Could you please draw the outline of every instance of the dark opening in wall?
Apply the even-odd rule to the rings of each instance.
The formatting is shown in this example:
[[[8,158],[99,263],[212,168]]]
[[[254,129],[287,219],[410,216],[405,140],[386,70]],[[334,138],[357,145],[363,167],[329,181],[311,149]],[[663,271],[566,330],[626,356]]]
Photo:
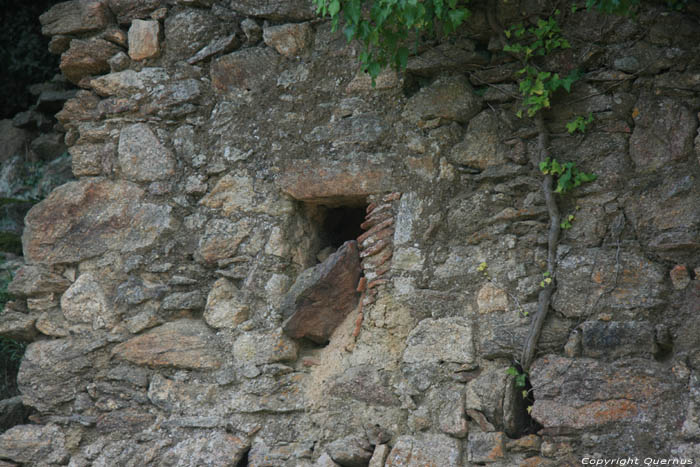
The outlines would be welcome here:
[[[505,405],[510,413],[506,414],[505,418],[510,421],[506,423],[506,432],[509,437],[516,439],[531,434],[537,433],[543,426],[531,417],[530,411],[535,401],[533,388],[528,375],[524,375],[524,385],[518,381],[519,377],[512,378],[512,387],[508,388],[506,397],[511,399]],[[519,364],[513,365],[517,371],[518,375],[522,375],[522,368]]]
[[[250,448],[248,448],[244,453],[242,457],[238,462],[235,467],[248,467],[249,465],[249,456]]]
[[[345,241],[357,239],[363,232],[360,226],[365,221],[366,210],[366,206],[361,206],[357,207],[351,206],[341,206],[334,208],[325,208],[325,214],[320,232],[322,248],[329,247],[336,249],[341,246]]]

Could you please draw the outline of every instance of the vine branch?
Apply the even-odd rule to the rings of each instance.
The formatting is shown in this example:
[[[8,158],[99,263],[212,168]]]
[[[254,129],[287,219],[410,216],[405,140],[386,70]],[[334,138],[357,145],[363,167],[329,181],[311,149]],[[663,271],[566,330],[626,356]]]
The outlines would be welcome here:
[[[532,321],[520,360],[523,372],[528,372],[534,358],[537,344],[550,307],[552,295],[556,288],[555,270],[556,266],[556,252],[560,234],[560,214],[553,190],[554,177],[550,174],[546,174],[541,182],[550,221],[548,236],[547,271],[553,280],[539,292],[538,303],[538,309]],[[538,132],[538,151],[532,162],[539,171],[539,163],[549,157],[549,134],[545,124],[542,112],[538,112],[535,117],[535,121]]]

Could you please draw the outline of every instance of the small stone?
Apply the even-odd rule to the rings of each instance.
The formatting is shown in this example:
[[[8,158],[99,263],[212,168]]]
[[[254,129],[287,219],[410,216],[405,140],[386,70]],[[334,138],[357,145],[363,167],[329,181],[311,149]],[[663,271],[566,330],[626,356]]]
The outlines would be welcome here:
[[[246,36],[248,43],[251,45],[257,44],[262,38],[263,31],[256,21],[250,18],[245,18],[241,23],[241,28]]]
[[[463,465],[462,460],[462,454],[459,440],[440,434],[425,434],[420,436],[402,436],[398,438],[386,461],[385,467],[422,467],[434,465],[438,465],[441,467],[458,467]]]
[[[505,291],[495,286],[491,282],[487,282],[479,291],[477,297],[477,303],[479,312],[484,314],[499,311],[506,311],[508,308],[508,297]]]
[[[315,466],[313,467],[343,467],[341,466],[335,462],[333,460],[328,453],[324,452],[317,460],[313,465]],[[382,466],[383,467],[383,463]]]
[[[691,280],[686,265],[676,265],[670,272],[670,276],[674,289],[678,290],[682,290],[687,287]]]
[[[178,443],[167,451],[163,456],[168,462],[173,461],[171,465],[212,466],[237,466],[250,447],[250,443],[247,439],[220,430],[216,431],[193,435]]]
[[[204,320],[211,326],[215,328],[223,328],[234,329],[240,324],[248,319],[249,313],[249,307],[244,301],[244,296],[233,283],[224,278],[220,278],[214,284],[208,296],[204,314]]]
[[[368,467],[384,467],[387,458],[389,454],[390,450],[389,446],[386,444],[379,444],[375,446],[375,447],[371,458],[369,462]]]
[[[176,292],[165,297],[162,304],[162,309],[167,311],[188,310],[198,310],[203,308],[205,303],[204,298],[199,291],[194,291],[190,292]]]
[[[542,438],[534,434],[530,434],[517,439],[511,440],[506,440],[506,447],[508,451],[515,452],[539,452],[542,442]]]
[[[157,56],[160,52],[159,36],[160,30],[160,25],[158,21],[134,19],[128,32],[129,56],[134,60],[139,61]]]
[[[197,175],[193,175],[188,177],[185,183],[185,192],[189,194],[201,194],[206,193],[208,186],[207,181],[207,177],[201,173]]]
[[[505,457],[505,436],[503,432],[483,433],[469,433],[468,450],[468,461],[475,463],[491,463],[499,461]]]
[[[213,62],[211,66],[211,76],[212,86],[219,92],[229,92],[239,90],[259,91],[276,81],[277,69],[279,62],[279,55],[270,49],[254,47],[241,50],[222,57]]]
[[[214,345],[215,337],[206,325],[200,321],[185,319],[164,324],[142,335],[137,336],[116,346],[112,351],[112,355],[139,365],[146,365],[154,367],[170,367],[190,369],[208,370],[219,368],[222,364],[219,353]]]
[[[300,275],[283,300],[281,312],[284,319],[284,332],[295,339],[305,337],[319,343],[326,343],[333,331],[357,305],[359,295],[356,290],[361,271],[357,243],[349,240],[324,262],[313,268],[306,270]]]
[[[452,76],[450,77],[440,78],[429,86],[421,89],[418,93],[410,98],[404,109],[402,116],[410,122],[423,127],[428,121],[437,119],[441,122],[448,123],[454,121],[465,124],[481,110],[481,99],[473,93],[472,87],[463,76]]]
[[[128,46],[128,33],[118,28],[110,28],[103,32],[101,36],[104,39],[122,47],[127,48]]]
[[[78,323],[87,323],[92,324],[93,329],[98,329],[114,325],[117,318],[115,311],[111,305],[111,301],[108,301],[102,288],[96,278],[92,273],[83,273],[79,277],[63,295],[61,298],[61,308],[65,317],[69,322]]]
[[[460,317],[452,317],[436,319],[429,318],[423,320],[412,330],[407,339],[407,345],[403,355],[403,361],[407,363],[421,363],[436,364],[446,362],[464,364],[472,368],[476,365],[471,323],[467,319]]]
[[[192,65],[211,57],[220,53],[227,53],[232,51],[240,45],[237,35],[233,34],[225,37],[216,39],[200,50],[192,57],[187,60],[188,63]]]
[[[148,181],[165,179],[171,177],[175,171],[175,162],[172,152],[160,143],[157,137],[146,123],[138,123],[121,129],[118,150],[118,158],[121,169],[127,179],[135,181]]]
[[[24,265],[16,272],[12,281],[8,284],[7,291],[11,294],[20,297],[29,297],[41,295],[48,293],[63,293],[72,284],[67,279],[44,268],[38,265]]]
[[[65,446],[66,440],[65,435],[57,425],[17,425],[4,432],[0,437],[0,458],[7,459],[19,463],[35,465],[46,463],[55,464],[66,464],[70,456]]]
[[[313,29],[309,23],[292,23],[276,26],[269,26],[263,29],[263,39],[266,45],[274,48],[280,54],[287,57],[293,57],[305,52],[312,43],[313,39]]]
[[[326,449],[332,459],[337,463],[344,467],[366,467],[373,454],[372,447],[364,436],[348,436],[337,440],[328,445]]]
[[[91,38],[86,40],[76,39],[71,40],[69,49],[61,56],[60,68],[62,72],[69,80],[75,84],[79,84],[82,79],[89,76],[102,74],[110,71],[110,67],[108,61],[113,55],[121,51],[120,47],[103,39],[97,38]]]
[[[0,320],[0,336],[16,340],[30,341],[35,337],[36,333],[34,326],[37,316],[19,312],[9,311],[6,309],[2,313],[2,320]]]

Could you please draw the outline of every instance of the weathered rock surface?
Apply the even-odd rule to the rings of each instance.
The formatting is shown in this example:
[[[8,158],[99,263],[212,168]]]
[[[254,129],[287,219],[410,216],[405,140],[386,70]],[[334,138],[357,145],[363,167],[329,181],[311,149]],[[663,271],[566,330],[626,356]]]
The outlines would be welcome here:
[[[208,432],[193,435],[189,438],[181,441],[167,451],[164,456],[164,461],[171,465],[185,465],[189,466],[202,465],[215,465],[225,467],[236,467],[251,445],[248,440],[223,431],[216,431],[212,433]]]
[[[304,337],[319,343],[326,343],[333,331],[357,305],[359,296],[356,289],[361,273],[357,243],[349,240],[323,263],[302,273],[283,299],[281,310],[282,315],[286,320],[284,324],[284,332],[295,339]]]
[[[134,60],[138,61],[157,56],[160,52],[159,34],[160,30],[160,24],[156,21],[147,21],[135,19],[131,24],[128,35],[129,51],[129,56]]]
[[[398,438],[386,461],[386,467],[397,467],[401,466],[412,467],[416,467],[430,465],[439,465],[435,462],[440,462],[440,466],[451,467],[462,466],[462,454],[459,441],[446,435],[432,434],[424,434],[416,437],[408,436],[402,436]]]
[[[296,342],[292,340],[281,332],[281,329],[273,332],[263,332],[251,333],[243,335],[236,340],[233,345],[234,356],[238,362],[245,364],[259,365],[272,363],[293,361],[297,359],[298,346]]]
[[[25,265],[18,270],[15,274],[7,289],[9,293],[21,297],[28,297],[46,294],[47,293],[63,293],[72,283],[66,278],[38,265]]]
[[[279,59],[279,55],[267,48],[250,48],[234,52],[217,59],[211,66],[211,77],[213,88],[222,93],[248,90],[249,91],[259,91],[270,85],[276,75]]]
[[[100,38],[91,38],[86,40],[76,39],[71,40],[69,49],[61,56],[60,68],[64,75],[72,82],[77,84],[85,77],[102,74],[111,71],[108,60],[114,55],[122,50],[119,46]]]
[[[175,164],[172,152],[162,145],[148,125],[139,123],[123,128],[120,135],[118,149],[118,160],[125,178],[134,181],[149,181],[169,178],[174,174]]]
[[[403,362],[408,363],[435,364],[445,362],[451,362],[473,367],[475,366],[475,353],[473,341],[472,324],[467,320],[460,317],[453,318],[427,319],[422,320],[411,332],[407,339],[407,346],[403,356]]]
[[[144,202],[144,191],[129,182],[116,182],[100,179],[90,179],[66,184],[52,192],[49,197],[32,208],[25,219],[26,226],[23,236],[24,255],[31,262],[49,264],[75,262],[101,254],[109,250],[125,252],[131,252],[152,245],[162,233],[173,227],[174,221],[171,216],[169,207]]]
[[[224,278],[216,280],[208,296],[203,317],[207,324],[215,328],[224,328],[233,329],[249,318],[249,307],[246,303],[245,298],[236,286],[230,281]]]
[[[268,27],[263,30],[263,40],[268,46],[272,47],[280,54],[287,57],[292,57],[301,54],[310,46],[313,39],[313,29],[309,23],[292,23],[276,26],[272,26]]]
[[[120,24],[130,24],[133,19],[142,19],[147,17],[155,10],[160,7],[165,3],[164,0],[108,0],[109,9],[115,14],[117,19]]]
[[[474,94],[471,86],[466,79],[457,76],[438,79],[429,86],[421,89],[415,96],[411,97],[403,111],[403,115],[407,120],[420,126],[425,126],[430,121],[437,121],[438,123],[454,121],[465,124],[480,111],[482,105],[480,98]]]
[[[61,297],[61,308],[65,317],[69,322],[78,323],[90,323],[94,329],[109,327],[115,324],[117,317],[111,302],[106,296],[96,277],[90,273],[85,273],[81,275]]]
[[[65,446],[66,442],[64,433],[55,425],[17,425],[0,435],[0,457],[16,462],[36,465],[43,463],[64,464],[69,457],[69,453]]]
[[[110,23],[111,15],[108,7],[105,1],[99,0],[73,0],[57,4],[39,17],[42,27],[42,33],[47,36],[52,36],[66,34],[77,34],[89,32],[102,29]]]
[[[178,368],[209,370],[220,367],[222,363],[216,347],[213,334],[205,324],[196,320],[184,319],[164,324],[118,345],[112,350],[112,355],[139,365],[146,365],[155,367],[170,366]]]
[[[312,4],[305,0],[240,0],[235,3],[234,9],[243,14],[278,21],[290,20],[295,21],[306,20],[314,18],[315,14]]]
[[[37,341],[30,344],[27,348],[18,373],[18,385],[23,397],[24,404],[35,408],[41,411],[57,410],[61,405],[74,399],[80,392],[85,390],[88,380],[91,376],[95,356],[109,343],[104,336],[98,335],[88,338],[75,338]]]

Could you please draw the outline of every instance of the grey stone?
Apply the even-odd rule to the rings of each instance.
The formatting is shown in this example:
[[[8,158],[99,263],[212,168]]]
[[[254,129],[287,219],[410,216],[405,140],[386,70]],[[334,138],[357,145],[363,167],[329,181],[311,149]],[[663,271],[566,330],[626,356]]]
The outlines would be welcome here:
[[[187,8],[167,16],[164,22],[164,30],[165,42],[164,46],[166,57],[171,60],[184,60],[191,57],[208,44],[216,37],[220,35],[221,28],[215,16],[208,9]]]
[[[97,278],[94,274],[88,272],[80,275],[67,291],[61,296],[61,308],[65,317],[69,322],[76,323],[87,323],[91,324],[93,329],[108,328],[112,327],[116,322],[118,318],[110,300],[108,300],[104,291]]]
[[[232,282],[224,278],[220,278],[214,284],[208,295],[203,318],[212,327],[221,329],[222,328],[233,329],[243,322],[248,319],[250,306],[246,303],[245,294],[240,291]]]
[[[243,437],[217,430],[213,432],[194,432],[188,438],[181,441],[167,451],[163,457],[166,465],[174,465],[186,467],[193,467],[205,465],[213,465],[225,467],[236,467],[250,447],[250,441]]]
[[[399,406],[400,402],[394,393],[390,384],[389,374],[380,368],[368,365],[363,365],[349,368],[333,382],[328,392],[328,395],[339,398],[349,398],[370,404],[384,406]]]
[[[191,292],[177,292],[166,296],[163,301],[162,305],[162,309],[167,311],[184,310],[201,310],[205,304],[205,299],[201,292],[197,291],[193,291]]]
[[[121,169],[126,178],[135,181],[148,181],[165,179],[174,175],[175,163],[172,152],[160,143],[157,137],[147,124],[139,123],[123,128],[120,135],[118,150],[118,158]]]
[[[169,74],[162,68],[149,67],[144,68],[140,71],[126,70],[108,74],[91,80],[90,85],[99,95],[104,96],[133,97],[133,95],[142,95],[142,93],[151,91],[160,85],[169,81]]]
[[[69,150],[71,157],[73,174],[77,177],[105,175],[109,174],[116,158],[117,146],[111,142],[104,144],[82,144],[71,146]]]
[[[303,53],[311,46],[313,39],[313,29],[309,23],[292,23],[276,26],[269,26],[263,29],[263,39],[266,45],[272,47],[280,54],[287,57],[293,57]]]
[[[225,37],[218,38],[212,41],[206,46],[198,51],[195,55],[188,59],[188,63],[192,65],[207,59],[215,55],[222,53],[228,53],[233,51],[240,45],[240,41],[237,35],[233,34]]]
[[[456,71],[463,72],[476,69],[488,63],[488,56],[482,52],[476,51],[474,42],[468,41],[461,41],[457,44],[445,43],[429,49],[419,55],[410,57],[406,68],[409,73],[428,77],[437,75],[443,72]]]
[[[297,21],[313,19],[315,16],[315,11],[311,2],[304,0],[237,0],[232,8],[245,16],[253,16],[278,21]]]
[[[0,336],[15,340],[30,341],[35,337],[36,333],[35,326],[36,316],[31,315],[24,313],[9,310],[5,309],[2,313],[2,320],[0,320]]]
[[[0,457],[16,462],[37,465],[41,463],[64,464],[70,456],[66,446],[66,436],[57,425],[17,425],[4,432],[0,437]]]
[[[367,439],[363,436],[349,436],[337,440],[329,444],[326,449],[331,458],[335,462],[343,467],[365,467],[372,456],[373,450]]]
[[[457,363],[472,367],[476,366],[475,354],[473,341],[472,324],[467,319],[460,317],[451,317],[436,319],[424,319],[412,330],[407,339],[407,346],[402,359],[406,363],[423,363],[436,364],[446,362]]]
[[[615,359],[630,356],[635,356],[651,358],[654,351],[654,329],[650,323],[642,321],[611,321],[607,322],[601,321],[588,321],[581,324],[582,336],[582,349],[584,357]]]
[[[495,368],[486,370],[467,384],[465,395],[465,404],[466,410],[475,410],[480,412],[485,415],[490,423],[498,427],[503,425],[503,403],[506,386],[507,376],[505,368]]]
[[[105,1],[93,0],[84,1],[76,0],[58,3],[39,17],[42,27],[42,34],[48,36],[70,34],[80,34],[95,31],[103,28],[109,24],[110,20],[110,13]]]
[[[61,405],[74,399],[91,377],[94,367],[94,362],[100,349],[108,344],[107,340],[101,335],[94,335],[88,338],[74,338],[36,341],[30,344],[27,348],[18,373],[18,385],[23,397],[23,404],[37,408],[41,412],[57,410]]]
[[[43,160],[49,161],[55,159],[65,152],[67,148],[63,141],[64,139],[64,135],[57,133],[45,133],[31,141],[31,149]]]
[[[212,85],[216,90],[223,93],[247,90],[252,91],[260,91],[271,85],[276,77],[279,60],[279,55],[267,48],[247,48],[224,56],[213,62],[210,70]]]
[[[480,113],[470,120],[464,140],[460,143],[453,147],[449,157],[451,162],[482,170],[489,166],[505,164],[509,149],[502,141],[501,135],[507,130],[499,117],[493,110],[487,110]]]
[[[454,121],[465,124],[480,111],[482,105],[480,98],[474,94],[471,86],[465,78],[457,76],[448,76],[437,80],[429,86],[421,89],[418,93],[410,98],[405,107],[402,116],[410,122],[424,127],[429,121],[438,120],[445,123]]]
[[[637,169],[643,172],[656,170],[670,163],[682,160],[688,157],[693,151],[693,140],[697,126],[697,119],[686,106],[674,100],[667,98],[662,98],[647,94],[643,94],[637,103],[635,115],[635,128],[630,141],[630,155]]]
[[[477,433],[469,433],[468,450],[468,461],[476,463],[491,463],[503,460],[505,456],[505,436],[502,432],[484,433]]]
[[[131,62],[128,55],[124,52],[119,52],[114,55],[108,60],[111,72],[118,72],[128,69]]]
[[[462,454],[459,440],[450,437],[446,435],[436,434],[424,434],[415,437],[411,436],[400,436],[396,441],[386,461],[385,467],[420,467],[428,465],[438,465],[446,467],[457,467],[462,465]]]
[[[77,182],[70,182],[53,191],[49,197],[32,208],[25,219],[26,225],[23,235],[24,256],[31,262],[49,264],[75,262],[99,255],[109,250],[127,253],[151,246],[161,234],[173,227],[174,221],[171,216],[171,208],[143,201],[144,191],[129,182],[115,182],[99,179],[91,179]]]
[[[246,333],[237,338],[233,345],[233,353],[236,361],[242,364],[253,365],[270,364],[270,363],[294,361],[297,360],[298,344],[282,333],[281,330],[270,332],[262,332]]]
[[[38,265],[24,265],[15,273],[12,282],[8,283],[7,291],[12,294],[21,297],[28,297],[42,295],[49,293],[63,293],[71,284],[69,280],[62,276],[52,272],[48,269]]]

